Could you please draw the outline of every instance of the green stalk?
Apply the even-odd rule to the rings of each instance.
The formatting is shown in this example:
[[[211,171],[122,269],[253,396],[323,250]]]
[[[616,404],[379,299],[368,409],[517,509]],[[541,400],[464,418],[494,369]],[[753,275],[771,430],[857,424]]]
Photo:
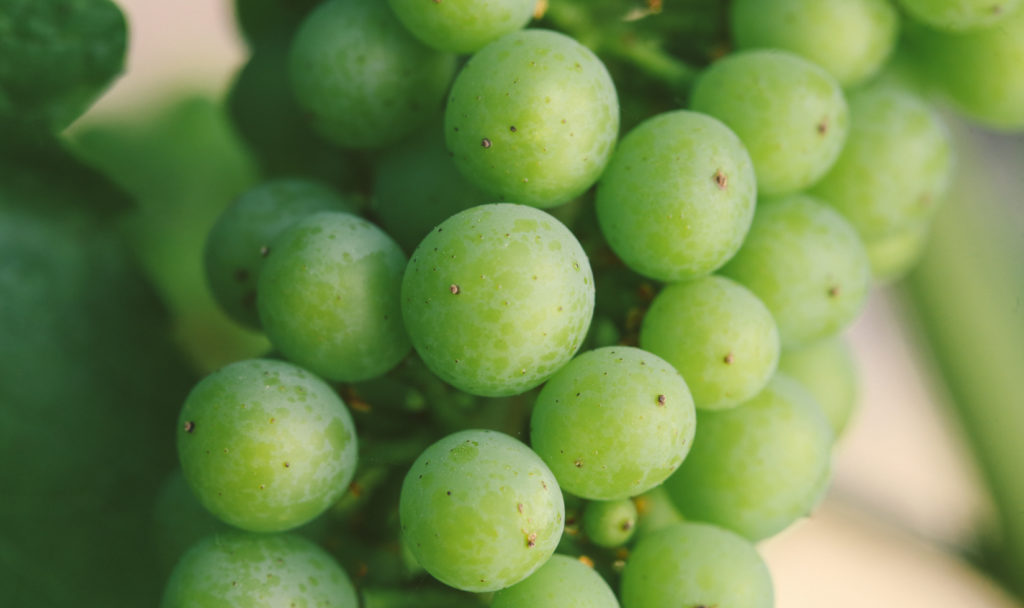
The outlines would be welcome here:
[[[1018,174],[1024,163],[1024,142],[1000,153],[969,151],[972,144],[976,149],[1009,143],[1006,139],[983,142],[976,136],[958,141],[965,163],[952,196],[935,220],[930,247],[908,282],[908,295],[954,404],[955,411],[970,442],[997,508],[1001,529],[992,566],[1008,586],[1024,598],[1024,399],[1024,219],[1017,204],[1024,195],[1024,180]],[[1019,183],[996,185],[1001,180],[1006,182],[1009,175]]]

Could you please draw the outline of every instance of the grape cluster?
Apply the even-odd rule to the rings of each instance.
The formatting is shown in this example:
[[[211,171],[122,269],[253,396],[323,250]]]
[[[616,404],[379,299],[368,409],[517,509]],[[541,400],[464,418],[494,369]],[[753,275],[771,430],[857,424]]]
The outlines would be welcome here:
[[[209,235],[204,258],[210,289],[224,310],[240,324],[265,332],[274,349],[263,358],[234,362],[195,384],[179,411],[175,438],[180,469],[169,476],[155,504],[161,557],[168,572],[163,608],[287,605],[378,608],[448,606],[622,608],[772,607],[772,582],[754,543],[778,533],[812,511],[829,488],[831,452],[856,403],[856,373],[842,333],[857,317],[873,285],[900,279],[918,257],[953,167],[951,138],[932,100],[941,99],[986,126],[1024,130],[1024,9],[1014,0],[702,0],[683,7],[670,0],[236,0],[238,20],[254,51],[227,100],[232,117],[267,179],[228,207]],[[116,31],[81,64],[38,90],[0,63],[0,122],[33,139],[64,125],[119,66],[125,29],[107,2],[96,2],[86,27],[71,27],[63,14],[90,9],[88,1],[13,3],[17,36],[59,39],[72,47],[92,31]],[[26,235],[43,229],[1,205],[0,246],[48,261]],[[33,39],[1,38],[42,68],[66,56]],[[28,271],[0,265],[0,286]]]

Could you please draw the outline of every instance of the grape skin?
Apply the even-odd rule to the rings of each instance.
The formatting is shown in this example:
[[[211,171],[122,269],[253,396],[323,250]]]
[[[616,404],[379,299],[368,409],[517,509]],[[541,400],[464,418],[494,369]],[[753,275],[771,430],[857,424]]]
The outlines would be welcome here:
[[[780,350],[778,329],[770,311],[750,290],[730,279],[713,275],[692,281],[670,285],[656,296],[645,316],[640,329],[640,346],[663,358],[675,367],[687,382],[693,395],[696,407],[703,409],[721,409],[733,407],[757,394],[767,383],[775,372]]]
[[[406,259],[398,245],[380,229],[365,219],[346,213],[325,211],[312,214],[295,223],[273,241],[259,278],[257,304],[263,327],[274,346],[289,359],[330,380],[351,382],[374,378],[393,368],[409,351],[411,346],[402,323],[400,308],[400,287]]]
[[[701,411],[698,416],[699,433],[690,454],[675,474],[666,481],[665,487],[686,519],[707,522],[729,529],[753,541],[764,539],[781,531],[799,518],[807,515],[820,499],[822,483],[829,473],[833,434],[824,413],[811,394],[793,379],[777,374],[762,392],[749,401],[735,408],[718,411]]]
[[[615,500],[637,495],[663,482],[683,461],[690,449],[695,431],[695,412],[692,398],[684,380],[672,366],[655,355],[636,348],[613,346],[586,352],[569,362],[548,381],[538,396],[530,421],[531,444],[552,470],[565,490],[581,497],[598,500]]]
[[[588,49],[566,35],[546,30],[528,30],[509,34],[481,49],[467,62],[453,84],[445,112],[446,142],[459,169],[470,181],[499,199],[544,208],[560,205],[583,193],[597,180],[611,156],[618,135],[619,109],[615,87],[603,63]]]
[[[710,66],[696,81],[691,94],[691,109],[716,117],[732,129],[740,138],[751,156],[756,173],[758,193],[764,197],[793,193],[811,186],[827,172],[838,156],[845,141],[849,123],[848,108],[838,81],[822,68],[799,56],[786,51],[772,50],[748,50],[731,54]]]
[[[161,608],[277,608],[283,606],[315,606],[325,608],[359,608],[358,597],[350,579],[330,555],[308,540],[289,534],[270,535],[234,532],[214,534],[194,546],[178,563],[166,587]]]
[[[649,119],[629,132],[621,141],[599,183],[596,200],[596,209],[602,232],[617,255],[636,272],[661,281],[679,281],[708,274],[723,265],[740,247],[752,221],[756,199],[755,173],[749,155],[737,136],[716,118],[683,110],[661,114]]]
[[[435,49],[460,53],[472,53],[504,35],[523,28],[531,19],[537,0],[450,0],[446,2],[425,2],[421,0],[387,0],[398,19],[420,40]]]
[[[537,608],[619,608],[619,602],[606,581],[594,569],[571,557],[555,554],[543,566],[525,580],[495,594],[491,608],[520,608],[524,607]]]
[[[633,501],[629,498],[611,501],[593,501],[588,503],[584,511],[583,520],[584,531],[590,541],[601,547],[611,548],[623,546],[631,539],[636,530],[638,514],[637,509]]]
[[[857,403],[858,396],[858,374],[851,347],[841,335],[798,348],[783,351],[779,361],[779,371],[799,382],[813,395],[825,414],[836,437],[840,436],[849,421]]]
[[[426,449],[411,467],[403,482],[400,499],[400,519],[403,538],[417,560],[431,575],[450,586],[472,592],[497,591],[523,580],[549,559],[559,541],[564,523],[564,502],[558,483],[542,460],[525,445],[505,434],[486,430],[466,430],[447,436]]]
[[[753,546],[736,534],[709,524],[685,522],[664,527],[655,534],[642,537],[631,553],[622,577],[621,594],[623,608],[649,608],[717,606],[732,608],[770,608],[774,605],[773,588],[768,568]]]
[[[412,255],[402,282],[402,315],[416,351],[435,374],[463,391],[482,396],[504,396],[522,393],[542,383],[575,354],[586,335],[594,309],[594,282],[588,259],[572,232],[548,213],[522,205],[498,203],[474,207],[449,218],[427,236]]]
[[[1020,0],[898,0],[900,4],[912,18],[939,30],[945,30],[953,32],[991,28],[998,24],[1016,11],[1020,5]]]
[[[189,394],[178,418],[177,443],[183,474],[205,508],[230,525],[256,532],[286,531],[306,523],[322,513],[344,493],[356,470],[357,444],[354,423],[344,403],[326,383],[301,368],[282,361],[255,359],[233,363],[203,379]]]

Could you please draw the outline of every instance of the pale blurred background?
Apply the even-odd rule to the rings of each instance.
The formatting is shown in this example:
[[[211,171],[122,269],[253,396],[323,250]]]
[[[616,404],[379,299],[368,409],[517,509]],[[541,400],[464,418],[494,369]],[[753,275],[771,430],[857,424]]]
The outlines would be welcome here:
[[[956,418],[933,359],[920,340],[914,314],[901,288],[876,289],[863,315],[849,333],[862,373],[861,407],[835,452],[835,481],[823,505],[809,518],[760,546],[774,574],[778,608],[891,606],[932,608],[1007,607],[1021,606],[962,557],[976,553],[980,541],[998,533],[995,510]],[[235,28],[231,0],[118,0],[128,19],[131,33],[126,75],[69,131],[72,137],[113,121],[144,122],[190,94],[221,101],[249,52]],[[995,141],[1004,147],[998,155],[961,163],[977,171],[972,178],[986,181],[995,198],[1012,197],[1020,227],[1024,146],[1019,138],[985,136],[957,127],[956,131],[964,148],[991,149]],[[212,300],[203,299],[197,249],[185,263],[195,294],[166,294],[178,312],[201,311],[179,329],[181,341],[220,339],[225,331],[237,350],[215,351],[214,358],[228,359],[248,350],[256,352],[265,345],[261,338],[230,329],[212,315]],[[210,223],[227,200],[211,200],[203,221]],[[1015,394],[1008,407],[1024,408],[1021,394]],[[235,173],[248,176],[244,158]],[[199,365],[211,367],[224,361],[204,360]],[[159,266],[159,254],[147,262]]]

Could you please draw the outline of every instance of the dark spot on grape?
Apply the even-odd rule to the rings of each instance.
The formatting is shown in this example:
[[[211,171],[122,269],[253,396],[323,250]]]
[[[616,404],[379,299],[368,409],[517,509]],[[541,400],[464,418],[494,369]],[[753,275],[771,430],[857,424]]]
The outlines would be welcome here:
[[[258,489],[260,490],[264,490],[265,488],[265,484],[259,484]]]
[[[828,296],[831,298],[835,298],[839,296],[840,292],[840,287],[837,285],[832,285],[828,290]]]
[[[829,118],[825,117],[818,123],[817,127],[817,131],[820,135],[824,135],[828,132],[829,126],[828,119]]]
[[[261,256],[262,257],[266,257],[270,254],[270,249],[268,245],[264,245],[260,247],[259,252]]]
[[[514,133],[517,132],[517,128],[514,126],[510,126],[510,132]]]
[[[449,496],[453,495],[452,494],[452,493],[449,489],[447,492],[446,490],[446,495]]]
[[[731,364],[734,360],[734,356],[732,352],[729,352],[723,359],[724,363],[727,364]]]
[[[243,283],[248,281],[250,275],[247,269],[240,268],[235,271],[234,277],[238,283]]]
[[[532,532],[527,535],[527,547],[530,548],[534,547],[536,545],[537,537],[537,532]]]
[[[517,512],[521,514],[523,513],[523,504],[521,503],[517,503]]]
[[[658,405],[661,406],[665,405],[667,400],[666,395],[662,394],[659,394],[656,400]]]
[[[193,433],[195,429],[196,424],[192,421],[186,421],[184,424],[184,428],[185,432],[189,433]]]
[[[577,468],[582,468],[583,464],[583,463],[582,459],[576,459],[574,462],[574,466]]]
[[[634,524],[634,522],[630,519],[626,519],[628,520],[623,521],[620,527],[622,531],[628,531],[632,529]]]
[[[454,284],[450,284],[449,290],[451,294],[456,295],[460,293],[460,289],[458,285]]]
[[[486,149],[490,148],[492,144],[491,140],[487,138],[483,138],[481,142],[481,146]]]
[[[714,175],[714,180],[720,190],[726,190],[728,183],[728,179],[725,173],[719,168]]]
[[[286,462],[283,463],[284,468],[290,468],[290,463],[286,461]]]

